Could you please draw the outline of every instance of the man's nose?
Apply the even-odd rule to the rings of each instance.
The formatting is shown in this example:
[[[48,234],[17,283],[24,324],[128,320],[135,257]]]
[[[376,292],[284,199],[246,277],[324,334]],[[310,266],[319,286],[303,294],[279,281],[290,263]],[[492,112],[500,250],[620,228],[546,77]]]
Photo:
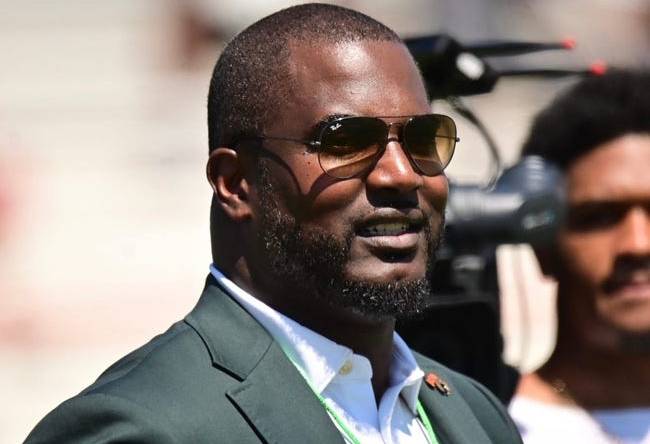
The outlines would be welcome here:
[[[637,255],[646,255],[650,254],[650,207],[638,205],[629,209],[619,227],[619,234],[616,240],[617,244],[617,248],[620,254]]]
[[[416,190],[422,186],[423,182],[423,178],[421,174],[415,170],[409,159],[401,142],[395,137],[389,137],[384,151],[368,175],[366,181],[367,186],[374,187],[381,189],[391,189],[401,192],[406,192]]]

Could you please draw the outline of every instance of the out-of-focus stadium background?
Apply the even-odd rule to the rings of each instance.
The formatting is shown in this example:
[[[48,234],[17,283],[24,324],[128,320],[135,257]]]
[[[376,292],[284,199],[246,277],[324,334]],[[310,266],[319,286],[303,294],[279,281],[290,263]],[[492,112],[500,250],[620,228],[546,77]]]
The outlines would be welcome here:
[[[47,411],[91,382],[107,365],[186,314],[198,298],[210,262],[208,212],[211,191],[203,175],[207,154],[205,104],[211,69],[225,40],[263,15],[297,2],[274,0],[113,0],[109,2],[96,0],[0,0],[0,398],[4,407],[0,419],[0,443],[19,442]],[[418,0],[408,1],[353,0],[336,2],[370,14],[405,36],[444,31],[465,42],[499,38],[549,41],[571,36],[579,42],[576,51],[533,54],[507,63],[547,67],[582,67],[600,58],[614,65],[648,65],[650,50],[650,2],[644,0]],[[526,248],[506,247],[499,252],[507,361],[531,368],[544,358],[553,339],[552,286],[542,282]],[[503,80],[493,93],[466,100],[495,136],[507,163],[514,162],[532,115],[570,81]],[[448,175],[459,181],[481,181],[489,171],[486,145],[471,126],[460,119],[461,143]]]

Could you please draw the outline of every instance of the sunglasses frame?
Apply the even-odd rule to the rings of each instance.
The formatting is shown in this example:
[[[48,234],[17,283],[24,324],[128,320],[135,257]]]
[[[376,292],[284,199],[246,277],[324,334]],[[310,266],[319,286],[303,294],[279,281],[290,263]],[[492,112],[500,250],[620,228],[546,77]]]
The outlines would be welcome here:
[[[449,164],[453,156],[455,149],[455,145],[461,140],[456,135],[457,128],[455,122],[450,116],[432,113],[428,114],[397,116],[343,116],[332,119],[319,122],[317,136],[314,140],[309,140],[267,135],[252,136],[244,137],[238,141],[250,139],[255,140],[277,140],[298,143],[308,146],[317,153],[318,157],[319,165],[325,174],[333,178],[343,180],[358,176],[376,164],[378,160],[384,153],[388,143],[394,141],[398,141],[414,169],[420,174],[431,177],[442,173]],[[374,155],[372,155],[373,159],[368,166],[363,168],[353,174],[343,177],[334,175],[324,167],[321,161],[321,154],[325,152],[322,148],[322,141],[324,133],[331,128],[331,126],[344,121],[358,118],[369,119],[375,119],[381,121],[387,128],[387,135],[389,135],[391,127],[397,125],[401,126],[401,133],[400,137],[388,137]],[[404,144],[403,132],[409,123],[419,117],[436,117],[450,122],[454,131],[454,137],[441,135],[435,138],[445,138],[450,139],[452,144],[449,157],[439,172],[432,174],[428,174],[424,172],[414,159],[408,149]],[[408,119],[403,122],[395,122],[387,123],[383,119]]]

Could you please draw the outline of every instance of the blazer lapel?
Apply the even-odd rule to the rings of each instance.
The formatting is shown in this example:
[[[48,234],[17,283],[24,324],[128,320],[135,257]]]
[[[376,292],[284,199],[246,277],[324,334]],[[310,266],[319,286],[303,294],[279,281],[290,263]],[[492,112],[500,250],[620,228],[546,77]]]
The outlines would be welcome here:
[[[339,443],[343,444],[344,440],[321,404],[290,361],[286,357],[278,345],[274,341],[265,355],[256,367],[240,385],[227,393],[228,397],[234,402],[268,443],[303,443],[308,442]]]
[[[302,443],[307,442],[344,443],[342,436],[315,395],[281,349],[262,326],[218,285],[213,277],[209,276],[203,295],[194,310],[185,319],[204,340],[212,358],[213,365],[228,373],[240,382],[226,392],[226,396],[236,405],[241,413],[261,437],[268,443]]]
[[[440,444],[493,444],[461,395],[452,385],[447,382],[451,390],[450,394],[446,396],[435,389],[430,388],[426,383],[422,384],[419,395],[420,400],[432,424],[433,429]],[[433,369],[421,366],[425,374]],[[434,372],[439,372],[436,368]]]

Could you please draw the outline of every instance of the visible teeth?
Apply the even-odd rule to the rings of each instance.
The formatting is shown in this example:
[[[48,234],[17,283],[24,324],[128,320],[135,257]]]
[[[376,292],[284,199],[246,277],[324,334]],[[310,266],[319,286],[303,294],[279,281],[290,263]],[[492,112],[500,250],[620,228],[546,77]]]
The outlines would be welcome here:
[[[365,228],[365,233],[372,236],[386,236],[397,235],[405,233],[408,229],[408,224],[404,223],[385,223],[383,224],[373,225]]]

